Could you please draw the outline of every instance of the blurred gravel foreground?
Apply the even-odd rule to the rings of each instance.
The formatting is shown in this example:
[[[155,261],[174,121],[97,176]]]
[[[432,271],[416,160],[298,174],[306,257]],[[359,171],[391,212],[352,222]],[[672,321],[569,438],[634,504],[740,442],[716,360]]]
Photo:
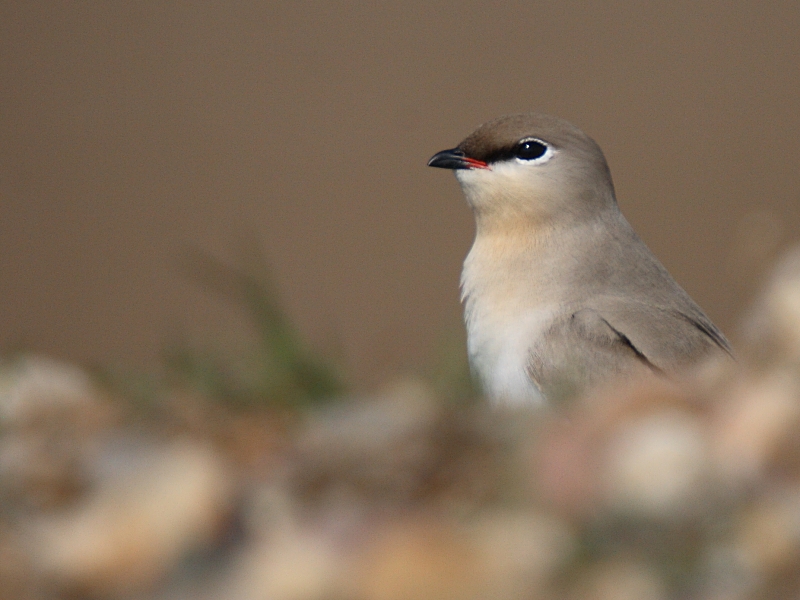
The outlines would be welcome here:
[[[20,600],[68,598],[278,600],[431,600],[472,599],[723,600],[800,598],[800,249],[784,258],[744,326],[737,364],[709,364],[675,384],[647,380],[607,390],[556,408],[516,410],[492,408],[481,401],[456,402],[419,380],[398,381],[374,395],[297,408],[231,404],[187,386],[174,385],[146,408],[122,399],[81,369],[37,356],[20,357],[0,363],[0,598]]]

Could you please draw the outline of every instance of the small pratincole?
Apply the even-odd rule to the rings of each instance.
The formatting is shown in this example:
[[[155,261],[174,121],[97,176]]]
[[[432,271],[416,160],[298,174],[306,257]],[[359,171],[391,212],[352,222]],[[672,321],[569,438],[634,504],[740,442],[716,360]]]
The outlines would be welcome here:
[[[647,371],[667,376],[715,354],[733,355],[728,341],[639,238],[618,208],[610,172],[601,149],[589,136],[563,119],[539,114],[522,114],[502,117],[481,126],[455,148],[437,153],[428,161],[429,166],[453,169],[476,219],[476,238],[463,266],[461,281],[470,363],[490,399],[507,403],[536,403],[582,392],[615,376]]]

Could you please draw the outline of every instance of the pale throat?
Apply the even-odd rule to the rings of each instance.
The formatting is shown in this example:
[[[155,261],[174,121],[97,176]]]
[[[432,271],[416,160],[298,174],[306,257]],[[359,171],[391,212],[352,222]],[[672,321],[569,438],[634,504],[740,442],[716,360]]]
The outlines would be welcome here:
[[[462,298],[464,305],[470,363],[488,395],[500,402],[515,403],[541,402],[542,396],[535,383],[530,378],[527,370],[533,341],[539,339],[551,325],[558,311],[558,298],[550,295],[546,279],[537,277],[537,255],[540,255],[536,237],[529,235],[518,239],[516,235],[479,235],[464,263],[462,274]]]

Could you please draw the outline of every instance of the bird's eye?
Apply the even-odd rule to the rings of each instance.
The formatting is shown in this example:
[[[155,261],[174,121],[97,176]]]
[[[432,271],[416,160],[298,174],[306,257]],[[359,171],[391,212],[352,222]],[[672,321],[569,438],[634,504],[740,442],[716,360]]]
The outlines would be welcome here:
[[[514,154],[516,158],[526,161],[532,161],[545,158],[548,154],[552,152],[549,146],[540,140],[529,138],[520,141],[514,150]]]

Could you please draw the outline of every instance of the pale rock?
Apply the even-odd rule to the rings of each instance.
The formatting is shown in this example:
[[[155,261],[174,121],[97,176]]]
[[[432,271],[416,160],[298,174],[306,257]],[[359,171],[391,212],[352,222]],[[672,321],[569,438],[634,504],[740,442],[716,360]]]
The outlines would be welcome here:
[[[486,574],[480,561],[480,554],[469,536],[461,529],[439,521],[420,519],[389,526],[377,534],[377,540],[367,548],[356,571],[358,584],[354,596],[374,600],[466,600],[480,597],[486,588]]]
[[[704,486],[709,483],[710,461],[708,444],[701,423],[688,412],[675,409],[665,409],[641,416],[631,417],[612,431],[610,441],[605,453],[600,480],[605,486],[606,499],[614,509],[623,513],[656,518],[677,516],[696,504]]]
[[[571,557],[577,545],[574,533],[564,521],[552,515],[530,511],[490,510],[470,525],[470,529],[475,545],[478,550],[482,569],[486,574],[488,588],[484,597],[501,598],[505,600],[528,598],[533,589],[545,587],[554,575]]]
[[[626,560],[612,560],[596,565],[586,573],[575,596],[581,600],[667,600],[669,597],[664,579],[658,572],[648,565],[640,563],[633,559]]]
[[[785,255],[775,269],[763,293],[757,302],[751,315],[745,324],[745,332],[751,343],[758,347],[767,347],[776,352],[780,358],[796,365],[800,360],[800,247],[796,247]]]
[[[218,596],[229,600],[322,600],[339,596],[347,566],[341,554],[323,537],[310,530],[297,529],[291,532],[281,528],[272,535],[249,547],[236,563],[226,581],[221,587],[222,593]]]
[[[721,472],[731,482],[748,482],[762,474],[767,462],[800,430],[800,388],[795,374],[782,370],[777,370],[739,382],[723,399],[711,431],[714,458]]]
[[[151,447],[130,458],[135,465],[124,474],[111,474],[99,483],[95,491],[75,507],[52,517],[45,517],[33,527],[31,542],[33,557],[42,575],[64,588],[81,590],[95,594],[120,593],[148,586],[168,572],[185,553],[210,539],[220,525],[231,500],[232,487],[224,465],[206,445],[179,439],[166,447]]]
[[[41,356],[28,356],[9,363],[0,363],[0,421],[9,425],[16,425],[53,411],[85,406],[94,402],[97,392],[91,380],[86,373],[77,367]]]
[[[754,572],[762,576],[768,576],[791,568],[795,570],[800,557],[800,487],[794,486],[775,491],[761,499],[746,511],[738,523],[735,546],[741,560]]]

